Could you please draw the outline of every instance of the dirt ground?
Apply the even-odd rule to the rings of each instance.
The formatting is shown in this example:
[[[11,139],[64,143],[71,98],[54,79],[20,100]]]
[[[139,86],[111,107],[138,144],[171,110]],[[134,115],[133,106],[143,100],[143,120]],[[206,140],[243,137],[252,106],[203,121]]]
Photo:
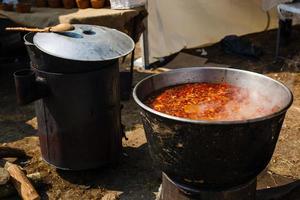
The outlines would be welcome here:
[[[78,172],[57,170],[42,161],[39,145],[39,141],[36,132],[37,125],[33,105],[21,107],[16,105],[15,93],[12,73],[17,69],[23,68],[24,64],[11,64],[1,65],[0,72],[0,145],[23,149],[31,157],[27,160],[17,161],[27,173],[40,172],[45,175],[42,180],[36,187],[43,199],[109,199],[136,200],[154,200],[161,182],[159,172],[153,168],[149,155],[142,125],[140,121],[138,108],[132,99],[122,102],[123,106],[122,119],[126,127],[126,133],[128,140],[123,140],[124,153],[119,166],[111,166],[95,170],[83,171]],[[281,81],[287,84],[294,93],[294,104],[288,112],[273,158],[267,170],[262,173],[258,181],[258,188],[266,188],[284,184],[300,178],[300,139],[298,135],[300,131],[300,45],[299,28],[293,32],[293,42],[283,48],[281,56],[285,58],[282,62],[274,63],[274,53],[276,33],[272,31],[245,36],[263,49],[264,55],[258,60],[224,54],[218,43],[204,49],[208,52],[208,62],[212,65],[221,64],[263,73]],[[150,74],[136,72],[134,78],[135,83]],[[194,49],[185,52],[195,55],[199,54]],[[17,199],[16,195],[9,199]],[[137,55],[141,54],[138,50]]]

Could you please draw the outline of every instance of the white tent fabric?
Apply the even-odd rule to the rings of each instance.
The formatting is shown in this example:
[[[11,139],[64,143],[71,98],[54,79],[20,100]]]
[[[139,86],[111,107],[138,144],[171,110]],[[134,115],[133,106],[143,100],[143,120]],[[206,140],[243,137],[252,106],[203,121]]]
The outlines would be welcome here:
[[[268,25],[268,15],[262,8],[262,0],[148,0],[148,8],[149,12],[148,21],[148,41],[149,59],[150,63],[161,57],[167,56],[186,48],[193,48],[217,42],[225,36],[231,34],[242,35],[250,33],[264,31],[262,30],[273,28],[277,26],[277,16],[276,9],[270,10],[270,21]],[[264,0],[267,1],[275,1],[273,0]]]
[[[286,3],[293,2],[293,0],[262,0],[262,6],[263,10],[265,10],[266,11],[271,9],[281,3]]]

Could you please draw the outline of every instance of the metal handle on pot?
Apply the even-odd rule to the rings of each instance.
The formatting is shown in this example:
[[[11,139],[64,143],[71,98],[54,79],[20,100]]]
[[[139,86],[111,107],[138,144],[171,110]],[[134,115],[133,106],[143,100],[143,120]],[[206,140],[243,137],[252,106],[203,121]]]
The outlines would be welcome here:
[[[33,70],[28,69],[24,69],[22,70],[16,71],[14,74],[15,85],[16,89],[17,101],[19,105],[25,105],[30,103],[34,101],[45,97],[49,95],[48,88],[46,82],[43,78],[37,77],[36,76]]]

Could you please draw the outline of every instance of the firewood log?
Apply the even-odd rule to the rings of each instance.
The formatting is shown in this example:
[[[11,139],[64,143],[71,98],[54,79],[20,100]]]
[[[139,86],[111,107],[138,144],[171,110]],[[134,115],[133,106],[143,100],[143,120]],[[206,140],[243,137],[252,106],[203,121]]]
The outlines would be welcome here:
[[[19,194],[17,192],[17,191],[12,183],[10,181],[4,185],[0,185],[0,199],[3,199],[11,196]],[[42,184],[42,180],[46,175],[39,172],[36,172],[32,174],[28,174],[27,176],[35,187],[40,187]]]
[[[0,185],[4,185],[9,181],[10,177],[10,175],[6,169],[0,167]]]
[[[6,161],[5,168],[9,173],[11,177],[11,180],[16,189],[23,200],[39,200],[40,198],[39,194],[37,192],[26,176],[21,170],[18,165],[13,164]]]

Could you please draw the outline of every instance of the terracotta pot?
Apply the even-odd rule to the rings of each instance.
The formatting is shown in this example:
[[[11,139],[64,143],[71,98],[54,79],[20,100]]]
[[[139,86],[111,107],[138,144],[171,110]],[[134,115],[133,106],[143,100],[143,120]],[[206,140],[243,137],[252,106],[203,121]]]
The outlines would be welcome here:
[[[36,7],[47,7],[47,0],[36,0]]]
[[[90,1],[88,0],[76,0],[76,5],[77,3],[78,8],[83,9],[91,7],[90,6]]]
[[[13,11],[14,7],[14,5],[12,4],[0,3],[0,9],[6,11]]]
[[[62,7],[62,4],[61,0],[48,0],[48,3],[49,7],[54,8],[58,8]]]
[[[69,9],[76,7],[76,3],[75,0],[63,0],[63,4],[64,8]]]
[[[99,8],[103,8],[105,5],[105,0],[91,0],[91,4],[92,8],[97,8],[95,9]]]
[[[4,10],[4,4],[2,3],[0,3],[0,10]]]
[[[29,3],[20,3],[16,4],[16,12],[23,13],[30,13],[31,9],[31,4]]]

